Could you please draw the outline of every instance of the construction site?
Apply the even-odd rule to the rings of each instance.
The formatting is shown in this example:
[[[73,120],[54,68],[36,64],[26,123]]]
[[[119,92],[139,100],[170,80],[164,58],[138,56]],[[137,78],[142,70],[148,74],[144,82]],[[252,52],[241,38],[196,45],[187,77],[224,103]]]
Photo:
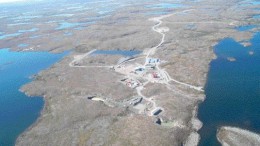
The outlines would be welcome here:
[[[131,111],[136,114],[140,114],[145,115],[151,117],[157,124],[162,125],[167,125],[168,128],[175,124],[169,124],[169,122],[163,120],[163,118],[167,119],[167,110],[162,106],[160,106],[164,101],[160,95],[154,96],[148,96],[142,93],[149,83],[149,86],[158,85],[162,87],[166,87],[170,91],[176,90],[176,85],[186,89],[193,90],[197,92],[203,92],[203,88],[186,83],[172,78],[164,68],[160,68],[161,64],[167,62],[158,58],[154,57],[158,48],[164,43],[165,33],[170,30],[165,27],[159,27],[162,23],[161,19],[169,16],[167,15],[161,17],[150,19],[158,23],[152,27],[153,31],[160,33],[162,37],[161,42],[157,46],[150,48],[144,50],[141,54],[137,54],[130,56],[124,56],[120,50],[113,50],[107,51],[97,50],[93,50],[86,53],[85,54],[75,55],[73,60],[69,64],[70,67],[83,68],[106,68],[115,73],[120,75],[121,79],[116,81],[118,82],[134,91],[135,95],[131,97],[126,97],[120,100],[117,100],[113,97],[106,97],[98,96],[87,98],[91,100],[101,102],[106,105],[110,107],[128,108]],[[179,94],[184,95],[179,91],[174,91]],[[128,55],[132,51],[127,51],[126,51]],[[94,53],[96,52],[104,52],[102,53]],[[151,92],[155,92],[152,89]]]
[[[119,82],[136,92],[135,96],[121,100],[114,100],[113,97],[97,97],[99,96],[88,97],[89,100],[101,102],[107,106],[112,107],[127,108],[135,114],[139,114],[146,115],[150,117],[154,117],[156,123],[160,125],[166,125],[163,121],[164,114],[167,112],[164,108],[157,105],[157,100],[161,97],[148,97],[142,94],[142,90],[146,87],[147,84],[158,84],[163,85],[170,89],[174,86],[173,83],[201,92],[203,92],[202,87],[194,86],[174,79],[169,76],[165,69],[160,68],[161,59],[157,58],[149,57],[156,53],[156,49],[162,45],[164,41],[164,33],[162,33],[166,31],[161,31],[160,28],[156,28],[160,25],[156,25],[153,30],[163,35],[162,36],[162,40],[160,44],[153,48],[146,50],[141,54],[132,56],[126,56],[115,54],[95,54],[95,52],[100,50],[93,50],[87,53],[82,55],[74,56],[74,60],[69,64],[71,67],[84,68],[108,68],[113,72],[121,74],[123,77],[117,82]],[[153,21],[160,21],[161,17],[157,19]],[[168,123],[167,125],[173,125]],[[113,50],[110,52],[114,52]]]

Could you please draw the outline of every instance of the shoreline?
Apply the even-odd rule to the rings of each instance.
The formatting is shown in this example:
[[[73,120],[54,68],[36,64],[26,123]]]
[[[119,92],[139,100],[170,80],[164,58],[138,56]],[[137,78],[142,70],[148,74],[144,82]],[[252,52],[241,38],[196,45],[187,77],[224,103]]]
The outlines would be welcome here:
[[[24,131],[19,135],[18,136],[15,141],[15,146],[17,142],[18,143],[20,140],[21,139],[24,137],[25,133],[26,133],[32,129],[32,128],[36,127],[38,123],[40,123],[43,117],[44,116],[42,116],[44,111],[47,106],[46,105],[46,101],[44,97],[41,97],[39,98],[43,98],[44,104],[42,110],[40,112],[39,116],[34,123],[33,123]],[[34,98],[32,97],[31,96],[26,94],[24,91],[20,90],[18,90],[24,93],[29,97],[27,98]]]
[[[249,145],[253,146],[260,145],[260,135],[256,133],[252,132],[251,131],[238,128],[234,127],[224,126],[220,128],[219,128],[217,133],[217,137],[218,141],[223,145],[221,146],[231,146],[246,145],[250,146]]]
[[[195,98],[190,102],[194,102],[195,103],[191,104],[192,107],[192,111],[190,107],[179,107],[184,109],[184,112],[191,111],[191,113],[184,113],[188,115],[190,114],[191,118],[188,123],[184,123],[185,128],[181,128],[182,124],[179,128],[184,131],[183,129],[189,131],[187,138],[185,137],[186,141],[182,141],[187,145],[196,143],[199,143],[200,139],[198,132],[201,128],[203,124],[198,118],[198,111],[200,104],[204,101],[206,97],[205,93],[202,89],[201,87],[196,87],[197,83],[196,81],[192,82],[191,83],[189,79],[185,80],[184,81],[182,77],[180,81],[178,80],[173,79],[168,75],[170,74],[175,76],[174,78],[180,79],[179,78],[173,71],[169,70],[169,68],[162,67],[162,69],[158,68],[162,66],[159,65],[157,69],[163,73],[168,80],[166,78],[166,81],[161,81],[168,87],[172,89],[168,91],[177,89],[178,91],[181,90],[181,93],[188,94],[184,96],[187,97],[185,96],[190,96],[189,99]],[[93,78],[91,74],[100,74],[100,76],[105,75],[100,73],[102,73],[106,72],[110,78],[113,78],[110,80],[104,80],[108,82],[108,83],[113,82],[115,85],[117,82],[117,80],[121,80],[119,79],[125,76],[121,74],[119,75],[121,76],[117,77],[111,75],[116,75],[121,72],[114,72],[108,71],[111,66],[91,66],[88,64],[84,66],[77,66],[73,65],[73,61],[78,60],[77,60],[73,54],[66,57],[61,61],[56,64],[60,64],[54,68],[52,69],[54,70],[48,70],[41,76],[44,80],[44,82],[36,83],[37,86],[43,86],[43,87],[50,82],[52,77],[57,75],[59,78],[61,75],[61,81],[66,80],[66,79],[69,81],[64,83],[68,84],[70,80],[68,79],[72,78],[74,79],[73,76],[77,76],[82,75],[82,77],[86,75],[85,74],[89,75],[95,80],[94,83],[98,82],[98,81],[95,77],[99,77],[94,75],[94,77]],[[167,60],[167,57],[163,58],[162,57],[158,57],[158,55],[160,56],[162,52],[166,50],[168,44],[164,44],[165,34],[164,32],[167,32],[173,29],[160,25],[164,22],[160,20],[162,19],[170,17],[174,15],[174,12],[173,14],[163,15],[156,17],[150,18],[156,22],[160,22],[152,26],[152,30],[162,35],[161,42],[157,45],[155,47],[149,48],[149,50],[145,49],[144,52],[147,59],[150,55],[150,54],[154,55],[154,56],[169,62],[173,60]],[[77,85],[79,84],[74,83],[75,87],[81,88],[75,91],[71,90],[72,86],[67,86],[68,89],[64,89],[64,92],[66,92],[65,97],[72,100],[80,100],[78,99],[73,99],[76,97],[86,96],[85,94],[89,94],[87,96],[91,95],[99,95],[103,98],[107,98],[106,96],[102,96],[102,95],[107,93],[107,91],[109,91],[108,87],[103,87],[103,85],[101,89],[99,89],[103,91],[101,92],[96,89],[92,92],[88,91],[91,89],[85,89],[81,91],[82,88],[89,88],[89,86],[84,85],[87,84],[91,84],[92,80],[85,77],[84,79],[89,82],[84,82],[82,81],[84,83]],[[50,106],[47,101],[51,99],[57,97],[51,97],[55,95],[51,93],[58,89],[54,89],[54,91],[49,89],[37,89],[39,90],[43,90],[47,93],[44,94],[44,107],[41,112],[40,116],[34,124],[32,125],[24,132],[18,137],[16,143],[20,143],[24,142],[23,139],[28,140],[28,136],[29,138],[34,135],[30,132],[34,130],[38,125],[40,123],[41,123],[43,127],[45,123],[46,124],[44,120],[44,116],[46,116],[46,113],[47,106]],[[207,72],[196,72],[198,79],[197,77],[199,83],[204,83],[204,88],[207,82],[207,77],[203,76],[205,73],[208,74],[209,68],[209,63],[207,67]],[[210,58],[211,62],[216,56],[214,52],[214,51],[209,50],[210,52],[204,54],[209,55],[203,61],[207,63]],[[218,41],[213,39],[212,40],[214,41],[208,40],[205,46],[212,49],[214,45],[218,43]],[[30,95],[31,91],[30,86],[34,85],[34,83],[27,86],[23,90],[26,94]],[[137,91],[133,90],[130,91],[133,92],[137,92],[138,95],[143,95],[143,97],[146,97],[146,94],[142,94],[141,92],[142,88],[137,88]],[[89,102],[94,105],[98,107],[104,108],[103,105],[98,105],[101,103],[97,102],[91,102],[93,101]],[[118,120],[120,124],[124,119],[128,119],[130,117],[125,116],[124,118],[122,115],[121,119],[117,119],[116,124],[117,124]],[[87,55],[88,52],[86,52],[86,54],[80,53],[83,57],[79,57],[83,60],[86,59],[88,55]],[[145,102],[149,102],[157,104],[156,103],[157,99],[154,100],[153,97],[150,100],[150,98]],[[215,37],[219,40],[220,40],[228,35],[226,34],[225,34]],[[131,90],[129,89],[125,89],[125,87],[121,87],[124,89],[120,92],[123,94],[122,96],[127,93],[122,93],[122,92]],[[163,113],[167,114],[169,113],[173,115],[175,115],[170,112],[173,112],[166,109]],[[71,75],[67,75],[62,73],[62,71],[66,71],[68,70]],[[180,122],[181,122],[185,121],[186,115],[185,116],[181,115],[180,117],[185,119],[185,120],[181,119]],[[160,48],[160,53],[156,53],[156,51],[158,47],[162,47],[163,49]],[[205,66],[201,66],[202,70],[206,67],[205,64],[201,63],[198,65],[203,65]],[[84,67],[85,68],[89,68],[90,72],[85,71]],[[145,91],[147,92],[152,91],[147,89],[148,88],[150,87],[146,87]],[[51,94],[50,97],[47,97],[48,90]],[[159,106],[157,107],[161,107],[164,108],[164,107],[160,105],[164,103],[159,102]],[[52,135],[52,129],[50,128],[48,132]],[[115,86],[115,88],[118,88],[123,85],[121,85],[120,83],[119,85]],[[182,65],[185,67],[190,65],[189,63]],[[173,117],[170,117],[170,122],[176,122],[175,120],[171,121]],[[86,120],[86,123],[88,123],[86,119],[80,117],[80,120]],[[151,86],[151,84],[144,84],[143,87],[147,85],[147,86]],[[56,104],[62,101],[60,101],[58,102],[54,102],[55,104],[51,106],[58,105]],[[99,85],[93,84],[93,85],[97,86],[96,88],[100,87]],[[183,98],[177,94],[173,96],[179,96],[179,98]],[[76,132],[75,137],[79,135],[81,135]],[[182,63],[184,63],[180,60],[175,61],[178,63],[178,61]],[[68,128],[73,128],[73,126],[69,125]],[[65,106],[65,108],[67,103],[59,106]],[[45,139],[48,140],[49,136],[46,136]],[[114,123],[110,123],[112,126],[113,129]],[[116,106],[115,110],[119,110],[118,106],[117,108]],[[57,117],[60,118],[58,114],[60,113],[54,113],[58,115]],[[195,57],[199,57],[197,55],[195,52]],[[103,112],[107,114],[108,116],[110,113]],[[186,43],[180,42],[180,44],[184,44]],[[192,68],[196,68],[196,66],[192,66]],[[89,103],[87,102],[84,104],[88,105]],[[47,113],[47,114],[51,115],[53,113]],[[83,114],[79,116],[83,116],[83,115],[87,117],[87,116]],[[77,80],[75,81],[82,82],[80,81],[82,80]],[[85,103],[85,100],[80,101]],[[146,115],[141,115],[145,118]],[[61,117],[61,120],[64,120],[63,117]],[[116,95],[111,94],[112,97]],[[59,73],[55,74],[55,72],[56,71]],[[176,52],[170,52],[173,54]],[[175,68],[172,65],[171,68]],[[71,74],[75,72],[75,75]],[[112,88],[110,90],[114,92]],[[198,89],[199,93],[196,93]],[[110,107],[108,110],[112,110]],[[172,127],[174,128],[178,130],[176,127]],[[170,34],[168,37],[171,38]],[[161,83],[159,86],[162,87]],[[157,37],[152,36],[152,37],[157,38]],[[74,105],[77,106],[78,103]],[[85,109],[89,109],[84,107],[83,107]],[[62,112],[58,110],[57,112]],[[111,119],[114,115],[110,117]],[[39,137],[41,133],[39,132]],[[55,141],[56,140],[52,140],[52,142]],[[83,127],[87,125],[82,124],[84,125]],[[166,21],[170,21],[170,19]],[[175,50],[173,51],[177,51],[179,50]],[[199,84],[197,85],[201,85],[203,84]],[[73,114],[70,116],[74,116]],[[176,33],[175,31],[173,34]],[[235,35],[236,33],[232,34]],[[178,116],[175,117],[179,118]],[[151,129],[154,128],[153,126]],[[85,130],[88,131],[89,129]],[[61,69],[61,71],[58,70]],[[188,10],[183,10],[186,11]],[[179,13],[181,12],[176,12]],[[94,70],[96,71],[91,71]],[[167,73],[170,72],[169,74]],[[51,75],[54,74],[53,76]],[[112,86],[114,85],[109,85]],[[63,93],[63,88],[62,91]],[[203,93],[203,98],[202,96]],[[121,94],[120,97],[121,99]],[[61,99],[56,99],[59,100]],[[52,108],[54,107],[49,107]],[[73,59],[74,56],[74,60]]]
[[[243,121],[233,121],[231,122],[222,118],[222,120],[216,120],[215,126],[216,125],[218,126],[215,128],[213,128],[217,130],[217,133],[215,134],[214,135],[217,141],[219,142],[224,146],[239,146],[239,140],[242,141],[247,141],[244,139],[248,138],[249,139],[253,136],[249,133],[256,134],[259,134],[250,131],[246,129],[242,129],[241,127],[249,126],[244,123],[240,123]],[[232,133],[236,133],[238,136],[238,138],[237,139],[233,139],[229,137],[224,137],[220,138],[219,135],[232,135]],[[252,41],[253,40],[255,35],[260,33],[257,31],[252,31],[249,39],[248,40],[248,41]],[[248,49],[250,49],[244,46],[243,48],[236,48],[237,50],[238,53],[240,51],[238,50]],[[239,44],[240,42],[234,39],[234,38],[230,38],[235,41],[235,43]],[[231,143],[231,144],[227,144],[227,143],[223,141],[225,140]],[[211,61],[218,59],[218,56],[216,55],[216,58]],[[232,143],[234,142],[234,143],[238,142],[238,143],[234,145]],[[235,100],[231,98],[229,101]],[[218,125],[219,123],[217,122],[223,123],[220,125]],[[233,125],[236,125],[236,127],[231,126]],[[219,58],[220,58],[223,59],[220,55]],[[226,61],[230,62],[232,61],[228,60]],[[219,115],[219,113],[216,113],[216,115]],[[251,119],[247,117],[249,121]],[[209,126],[205,129],[207,129],[211,126]],[[250,114],[247,115],[250,117]],[[244,117],[244,115],[240,116],[243,117]],[[252,140],[247,140],[250,141],[254,141]],[[246,145],[250,145],[248,144],[243,144]],[[219,104],[218,102],[217,106]],[[205,132],[206,131],[202,132],[205,133]],[[237,104],[236,101],[235,103]],[[247,103],[242,103],[245,104]],[[223,124],[224,123],[226,123],[226,124]],[[226,39],[225,37],[224,39]],[[220,39],[219,41],[221,41]],[[217,53],[213,53],[215,54]],[[233,76],[235,76],[234,74]],[[240,98],[242,98],[241,96]],[[249,100],[248,98],[247,100]],[[223,117],[225,117],[224,115]],[[246,133],[247,131],[248,133]],[[212,104],[211,105],[212,107]],[[241,140],[242,139],[244,140]]]
[[[184,143],[185,146],[196,146],[198,145],[200,140],[200,136],[198,132],[201,128],[203,125],[203,123],[198,119],[197,114],[198,116],[198,112],[199,102],[194,108],[194,110],[192,112],[192,118],[190,122],[192,123],[192,129],[195,131],[190,132],[189,136],[188,136],[186,141]],[[179,11],[181,12],[176,12],[172,14],[164,15],[162,15],[158,17],[148,19],[156,22],[160,22],[152,27],[153,31],[160,33],[162,36],[162,41],[154,48],[157,48],[163,45],[165,36],[166,36],[165,33],[164,33],[159,30],[156,30],[156,28],[158,29],[159,26],[163,23],[162,19],[169,17],[175,14],[182,13],[190,11],[194,10],[192,9],[187,9],[189,10]],[[205,100],[206,96],[203,92],[204,96],[204,97],[201,102],[203,102]],[[151,51],[149,51],[150,52],[146,55],[146,59],[151,53]],[[152,53],[153,55],[156,51],[156,49],[152,51]],[[179,81],[176,80],[177,84]],[[201,90],[201,88],[197,88],[200,90]],[[184,84],[186,84],[185,82]],[[192,84],[191,86],[193,86]],[[196,89],[195,87],[194,89]]]

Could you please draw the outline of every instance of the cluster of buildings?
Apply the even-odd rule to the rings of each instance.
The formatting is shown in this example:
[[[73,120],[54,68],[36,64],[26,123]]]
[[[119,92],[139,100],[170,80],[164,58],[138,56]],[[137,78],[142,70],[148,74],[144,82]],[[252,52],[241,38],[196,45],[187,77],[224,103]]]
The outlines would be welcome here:
[[[157,64],[160,63],[160,59],[154,58],[147,58],[145,64],[145,69],[150,70],[154,70],[155,69]]]
[[[135,68],[134,73],[139,75],[142,74],[146,73],[147,71],[150,72],[152,71],[150,70],[155,70],[156,68],[156,66],[159,62],[160,64],[160,59],[154,58],[149,58],[145,60],[147,61],[146,62],[144,67],[139,67]],[[153,78],[160,78],[160,77],[159,73],[155,72],[152,72],[151,74]]]

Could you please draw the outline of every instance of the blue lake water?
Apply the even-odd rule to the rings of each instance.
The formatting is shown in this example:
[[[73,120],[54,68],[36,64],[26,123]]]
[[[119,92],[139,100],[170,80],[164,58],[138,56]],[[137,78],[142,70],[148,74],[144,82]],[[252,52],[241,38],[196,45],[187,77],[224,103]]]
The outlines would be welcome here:
[[[31,28],[33,29],[22,30],[18,30],[18,32],[14,33],[7,34],[1,33],[0,34],[0,40],[8,38],[16,37],[22,35],[23,33],[30,32],[34,32],[40,30],[37,28]]]
[[[260,19],[260,15],[254,15],[253,18],[256,19]]]
[[[128,56],[132,56],[137,55],[141,53],[141,51],[134,51],[120,50],[98,50],[94,52],[93,51],[92,55],[102,54],[111,55],[119,55]]]
[[[33,28],[31,29],[24,30],[20,30],[17,32],[21,33],[30,32],[34,32],[40,30],[37,28]]]
[[[112,10],[100,10],[102,11],[98,11],[98,14],[102,15],[107,14],[113,12]]]
[[[56,28],[54,29],[57,30],[69,29],[73,28],[77,30],[81,30],[85,28],[87,26],[91,24],[93,24],[97,21],[91,21],[82,23],[77,23],[63,22],[59,23],[59,26]]]
[[[156,4],[145,6],[148,8],[152,8],[165,9],[180,8],[185,6],[183,4],[173,3],[158,3],[160,4]]]
[[[199,146],[221,146],[217,141],[216,136],[217,129],[222,126],[234,126],[250,130],[255,132],[260,133],[260,107],[259,109],[260,101],[260,33],[256,33],[254,37],[250,41],[253,46],[245,47],[232,39],[228,38],[221,41],[215,46],[214,50],[218,58],[210,63],[210,70],[209,70],[207,83],[205,87],[206,99],[200,106],[198,117],[204,124],[202,128],[199,132],[202,138]],[[227,60],[227,57],[233,57],[237,59],[234,63]],[[254,51],[253,55],[248,54],[249,51]]]
[[[177,8],[181,8],[185,7],[185,5],[178,3],[159,3],[157,4],[153,4],[145,6],[147,8],[150,10],[152,10],[145,13],[148,15],[164,15],[168,14],[173,13],[172,10],[172,9]]]
[[[60,30],[65,29],[72,28],[80,25],[82,23],[73,23],[65,22],[61,22],[57,28],[56,29],[56,30]]]
[[[52,17],[71,17],[75,15],[73,14],[55,14],[57,15],[52,15]]]
[[[240,6],[245,7],[250,6],[254,5],[252,6],[256,6],[260,4],[260,1],[258,0],[244,0],[238,3],[240,3]]]
[[[31,32],[28,37],[33,38],[36,36],[42,35],[43,31],[36,32],[41,29],[58,30],[81,30],[86,29],[86,27],[99,21],[115,12],[119,9],[127,5],[128,1],[104,1],[82,0],[69,1],[65,0],[59,0],[54,2],[46,1],[37,1],[23,2],[0,4],[0,18],[3,26],[9,26],[4,30],[4,34],[0,34],[0,40],[13,38],[23,34],[24,33]],[[86,17],[90,17],[89,22],[85,17],[83,21],[77,22],[76,17],[87,14],[88,13],[92,15],[86,15]],[[45,25],[47,27],[36,28],[38,24]],[[57,24],[57,27],[53,28],[49,23],[53,23]],[[21,29],[21,27],[26,28],[32,27],[32,29]],[[15,47],[20,44],[14,44]],[[80,16],[78,20],[82,19]],[[46,31],[47,34],[50,31]]]
[[[248,31],[256,27],[256,25],[244,25],[246,26],[242,26],[236,27],[236,30],[241,31]]]
[[[29,37],[31,39],[33,39],[41,37],[41,35],[34,35]]]
[[[29,45],[30,44],[26,44],[22,43],[23,44],[19,44],[18,47],[23,47],[21,48],[25,47],[28,47]]]
[[[258,0],[254,0],[256,1],[252,1],[251,4],[256,5],[260,5],[260,1]]]
[[[18,23],[14,22],[16,23],[11,23],[7,25],[12,27],[16,26],[17,28],[17,26],[24,25],[29,25],[33,23],[27,22],[22,22]]]
[[[40,71],[49,67],[54,63],[61,59],[67,52],[59,54],[52,54],[45,52],[9,52],[8,49],[1,49],[0,52],[0,93],[1,91],[0,98],[0,146],[13,146],[17,137],[36,120],[39,116],[44,103],[42,97],[27,97],[23,92],[19,92],[19,88],[23,85],[31,81],[28,77],[39,72]]]
[[[14,22],[20,22],[31,21],[31,20],[36,18],[40,18],[43,16],[38,16],[34,15],[36,16],[28,15],[23,15],[21,16],[20,14],[19,16],[10,18],[12,20],[14,20]]]

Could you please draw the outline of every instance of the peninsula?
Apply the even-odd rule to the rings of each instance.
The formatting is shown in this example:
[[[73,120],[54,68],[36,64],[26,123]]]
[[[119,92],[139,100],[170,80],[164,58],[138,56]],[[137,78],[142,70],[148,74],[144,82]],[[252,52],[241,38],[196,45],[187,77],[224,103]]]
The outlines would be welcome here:
[[[30,96],[42,96],[45,102],[41,115],[35,123],[19,136],[16,142],[17,146],[42,145],[65,145],[126,146],[130,145],[143,146],[151,146],[155,145],[166,146],[197,146],[201,136],[197,133],[203,125],[197,117],[197,112],[200,103],[205,100],[204,88],[206,83],[210,61],[215,58],[213,48],[222,38],[233,38],[242,44],[250,39],[257,30],[247,31],[239,31],[235,29],[237,26],[260,23],[247,18],[257,13],[254,5],[245,6],[243,1],[237,0],[195,0],[172,1],[177,5],[162,12],[170,2],[146,1],[134,2],[130,0],[126,0],[125,5],[106,16],[98,16],[100,20],[96,20],[86,23],[84,18],[97,17],[86,9],[84,13],[76,11],[68,20],[76,26],[81,24],[85,26],[75,29],[63,29],[49,19],[47,25],[39,24],[35,25],[40,28],[38,32],[45,35],[38,36],[32,32],[33,36],[19,34],[19,37],[1,39],[0,47],[10,48],[14,51],[48,51],[56,54],[70,49],[70,53],[59,62],[35,75],[32,82],[21,87],[21,91]],[[16,46],[22,42],[31,44],[28,46]],[[157,13],[150,9],[155,9]]]

